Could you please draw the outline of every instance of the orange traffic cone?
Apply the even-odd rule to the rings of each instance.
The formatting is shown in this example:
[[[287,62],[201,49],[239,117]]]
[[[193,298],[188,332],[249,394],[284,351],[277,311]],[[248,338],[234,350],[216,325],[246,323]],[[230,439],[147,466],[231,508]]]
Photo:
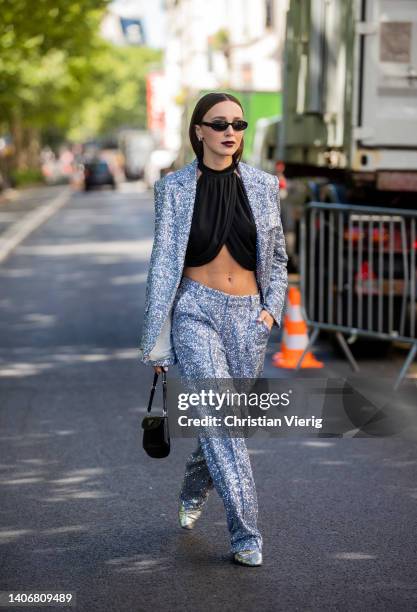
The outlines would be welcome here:
[[[301,301],[301,295],[299,289],[290,286],[288,293],[287,311],[284,320],[284,327],[281,345],[281,351],[273,354],[273,365],[280,368],[295,369],[298,362],[308,343],[308,339],[307,326],[302,316],[300,307]],[[307,352],[301,364],[300,368],[322,368],[324,364],[316,359],[311,352]]]

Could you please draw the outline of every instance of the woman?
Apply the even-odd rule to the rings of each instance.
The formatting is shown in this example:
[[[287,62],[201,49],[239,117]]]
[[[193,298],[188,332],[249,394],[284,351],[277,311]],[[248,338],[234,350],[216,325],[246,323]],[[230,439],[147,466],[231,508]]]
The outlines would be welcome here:
[[[279,326],[287,288],[287,256],[280,217],[279,184],[276,177],[241,162],[245,123],[241,104],[234,96],[224,93],[208,93],[198,101],[190,121],[189,136],[196,158],[192,163],[158,181],[155,186],[155,236],[146,288],[145,313],[140,358],[159,373],[169,365],[177,364],[180,376],[185,380],[202,379],[257,378],[262,373],[266,347],[272,324]],[[199,433],[197,449],[188,458],[179,499],[179,520],[182,527],[190,530],[200,516],[210,490],[215,487],[224,502],[234,561],[247,566],[259,566],[262,562],[262,537],[257,526],[257,496],[247,449],[244,438],[217,437]]]

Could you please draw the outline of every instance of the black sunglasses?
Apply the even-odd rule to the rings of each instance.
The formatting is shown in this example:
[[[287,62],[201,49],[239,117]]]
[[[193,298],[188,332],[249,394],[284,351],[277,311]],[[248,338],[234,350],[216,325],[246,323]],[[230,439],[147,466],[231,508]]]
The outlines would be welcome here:
[[[226,131],[229,125],[231,125],[235,131],[241,131],[245,130],[248,126],[248,122],[241,120],[230,122],[222,121],[208,122],[202,121],[201,124],[211,127],[214,130],[219,132]]]

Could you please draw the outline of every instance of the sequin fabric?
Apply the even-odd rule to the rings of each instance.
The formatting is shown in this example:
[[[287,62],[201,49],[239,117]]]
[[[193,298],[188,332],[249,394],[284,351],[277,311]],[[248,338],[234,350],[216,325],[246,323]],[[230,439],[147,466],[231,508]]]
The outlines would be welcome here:
[[[148,365],[170,365],[178,362],[172,336],[172,323],[173,303],[181,280],[191,224],[196,193],[197,175],[197,158],[191,163],[157,181],[154,188],[155,204],[155,233],[146,286],[145,301],[145,309],[139,351],[139,360]],[[280,216],[279,183],[277,177],[239,161],[237,168],[245,188],[257,228],[257,254],[256,277],[264,308],[273,316],[276,325],[280,325],[288,285],[287,270],[288,257],[286,253],[284,236]]]
[[[270,332],[269,326],[264,322],[256,321],[262,309],[260,295],[235,296],[206,286],[192,279],[183,276],[174,303],[172,332],[178,363],[178,372],[184,383],[205,379],[222,381],[233,378],[255,379],[262,374],[266,348]],[[210,429],[201,426],[196,449],[188,458],[179,499],[186,509],[201,508],[205,503],[211,489],[215,488],[224,504],[233,553],[247,549],[262,550],[262,537],[257,526],[258,507],[256,490],[245,438],[210,435]],[[197,406],[197,415],[202,416],[208,413],[203,407]]]

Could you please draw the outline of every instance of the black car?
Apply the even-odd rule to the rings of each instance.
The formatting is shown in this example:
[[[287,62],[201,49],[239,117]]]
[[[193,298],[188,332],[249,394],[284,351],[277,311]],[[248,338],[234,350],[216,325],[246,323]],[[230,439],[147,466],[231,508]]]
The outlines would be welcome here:
[[[116,184],[114,176],[108,164],[105,160],[94,160],[84,163],[84,188],[86,192],[95,186],[110,185],[112,189],[116,189]]]

